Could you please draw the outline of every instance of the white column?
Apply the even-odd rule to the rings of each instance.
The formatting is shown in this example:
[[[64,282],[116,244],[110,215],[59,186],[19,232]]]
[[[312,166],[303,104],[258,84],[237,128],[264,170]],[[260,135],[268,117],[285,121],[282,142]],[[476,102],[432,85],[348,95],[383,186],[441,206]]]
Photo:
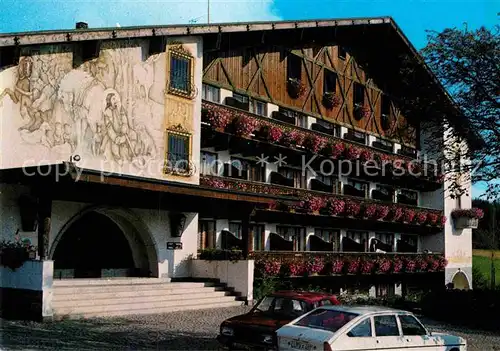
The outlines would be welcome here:
[[[220,92],[220,103],[223,104],[225,103],[225,98],[227,97],[231,97],[233,96],[233,92],[229,90],[223,89],[221,87]]]
[[[341,138],[344,138],[344,134],[348,132],[348,128],[344,126],[341,126],[340,129],[340,134]]]
[[[309,237],[314,235],[315,231],[315,228],[313,227],[306,227],[305,232],[306,247],[306,251],[310,251],[310,248]]]
[[[397,143],[394,143],[394,148],[393,146],[394,153],[398,153],[398,152],[401,148],[401,144]]]
[[[373,142],[376,141],[376,137],[373,135],[368,134],[367,136],[368,146],[372,146]]]
[[[317,119],[315,117],[307,116],[307,128],[310,129],[312,128],[312,124],[317,122]]]
[[[267,104],[267,111],[268,117],[272,117],[272,113],[274,112],[278,112],[279,110],[279,106],[274,104],[268,103]]]
[[[264,240],[265,246],[265,251],[270,251],[270,243],[269,241],[270,233],[276,233],[276,224],[268,223],[266,223],[265,226]]]

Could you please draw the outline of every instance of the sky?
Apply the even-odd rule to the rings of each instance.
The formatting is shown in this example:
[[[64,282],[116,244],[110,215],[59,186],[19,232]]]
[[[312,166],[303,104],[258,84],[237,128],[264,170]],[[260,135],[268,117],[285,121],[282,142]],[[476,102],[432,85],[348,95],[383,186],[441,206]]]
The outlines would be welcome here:
[[[0,0],[0,33],[22,32],[39,30],[72,29],[77,21],[87,22],[90,27],[105,27],[195,23],[207,23],[208,2],[210,2],[210,22],[264,21],[281,20],[296,20],[332,18],[392,16],[417,50],[426,45],[426,30],[440,31],[448,27],[460,27],[477,28],[483,25],[489,27],[499,24],[500,0],[442,0],[436,1],[410,0],[231,0],[88,0]],[[478,196],[485,190],[485,185],[477,184],[473,186],[473,196]]]

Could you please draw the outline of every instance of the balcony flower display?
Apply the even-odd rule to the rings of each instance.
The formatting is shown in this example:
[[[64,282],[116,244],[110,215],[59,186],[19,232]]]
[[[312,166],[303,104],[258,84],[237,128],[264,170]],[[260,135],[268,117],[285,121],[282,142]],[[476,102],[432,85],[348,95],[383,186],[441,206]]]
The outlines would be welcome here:
[[[287,84],[287,90],[289,94],[292,98],[297,98],[301,97],[305,94],[306,90],[305,86],[301,81],[300,79],[294,78],[289,78]]]
[[[448,260],[443,256],[441,256],[438,258],[439,266],[439,271],[444,271],[448,264]]]
[[[368,150],[362,150],[360,153],[359,158],[362,162],[366,162],[372,160],[374,157],[372,152]]]
[[[328,109],[332,109],[341,105],[342,100],[339,95],[333,92],[325,92],[323,96],[322,101],[323,105]]]
[[[223,131],[229,124],[232,121],[233,117],[232,113],[227,109],[216,106],[211,106],[211,108],[207,109],[206,116],[207,120],[214,129],[221,131]]]
[[[268,140],[273,143],[279,143],[283,136],[283,130],[277,127],[270,127],[269,130],[268,136]]]
[[[381,205],[377,205],[376,207],[376,211],[374,217],[374,219],[378,220],[382,220],[386,218],[388,216],[389,212],[389,207],[387,206]]]
[[[317,153],[325,147],[326,142],[325,138],[315,135],[309,134],[305,136],[303,146],[307,149],[314,153]]]
[[[447,218],[445,215],[441,215],[439,221],[439,223],[442,225],[440,226],[444,226],[446,224]]]
[[[323,149],[323,151],[324,155],[328,156],[334,159],[338,159],[344,152],[345,151],[345,147],[344,143],[336,141],[328,141]]]
[[[343,270],[345,261],[341,259],[336,259],[331,262],[331,273],[334,274],[341,274]]]
[[[359,272],[360,266],[361,263],[359,258],[354,258],[356,259],[349,259],[344,265],[346,269],[347,274],[356,274]]]
[[[281,139],[281,144],[288,147],[293,146],[302,146],[304,139],[304,135],[301,131],[292,130],[290,132],[284,133]]]
[[[389,220],[395,222],[399,221],[400,219],[403,215],[403,210],[402,208],[395,205],[393,206],[392,206],[389,212],[389,214],[387,218]]]
[[[410,258],[404,260],[404,268],[406,273],[412,273],[416,271],[417,267],[417,262],[414,260]]]
[[[333,216],[337,216],[343,213],[345,208],[345,202],[341,200],[337,199],[329,199],[327,203],[326,212]]]
[[[377,205],[373,204],[367,204],[363,206],[362,215],[363,218],[372,218],[375,216],[377,209]]]
[[[239,136],[250,137],[250,136],[253,132],[259,128],[259,122],[256,120],[252,118],[244,116],[239,116],[234,120],[235,134]]]
[[[423,224],[427,221],[428,216],[427,212],[423,211],[419,211],[415,216],[414,221],[415,219],[416,224],[422,225]]]
[[[452,211],[451,215],[453,219],[456,229],[473,228],[477,228],[479,219],[483,218],[484,214],[483,210],[476,208],[469,209],[456,209]]]
[[[401,273],[404,267],[404,261],[397,257],[393,260],[393,264],[392,268],[394,273]]]
[[[427,270],[429,272],[438,272],[440,268],[440,264],[439,260],[431,256],[432,257],[427,258],[427,265],[428,263]]]
[[[439,215],[435,213],[429,212],[427,218],[428,223],[431,225],[436,225],[438,221],[439,217]]]
[[[384,166],[385,164],[389,164],[391,160],[391,156],[388,155],[383,153],[378,153],[378,152],[374,154],[374,158],[376,162],[378,162],[380,167]]]
[[[401,219],[404,223],[411,223],[413,220],[415,216],[415,211],[407,208],[403,210],[403,213]]]
[[[361,119],[370,117],[371,113],[371,109],[368,107],[357,105],[354,112],[355,113],[355,117],[357,120],[361,120]]]
[[[361,209],[361,207],[359,203],[358,202],[350,201],[350,200],[345,202],[345,207],[344,211],[345,215],[349,217],[353,217],[358,215]]]
[[[362,259],[360,263],[360,273],[363,274],[369,274],[373,273],[375,267],[375,263],[370,259]]]
[[[300,276],[304,275],[305,271],[305,264],[299,260],[294,260],[287,263],[286,266],[290,276]]]
[[[265,260],[260,260],[255,263],[256,269],[262,276],[275,276],[279,275],[281,267],[281,262],[275,259],[269,259]]]
[[[359,159],[361,153],[361,149],[355,146],[351,145],[352,146],[348,146],[345,150],[345,155],[346,159],[351,160],[355,160]]]
[[[392,262],[387,258],[385,258],[381,257],[383,258],[378,258],[376,261],[376,272],[379,273],[389,273],[392,267]]]
[[[306,272],[310,275],[316,275],[322,272],[325,266],[324,260],[318,257],[316,257],[306,262],[305,268]]]
[[[419,272],[424,272],[428,269],[428,265],[429,265],[427,260],[422,257],[418,257],[415,261],[416,266],[416,270]]]
[[[317,212],[324,207],[325,207],[325,199],[321,197],[316,197],[312,196],[305,199],[300,202],[299,207],[307,212]]]
[[[222,189],[226,188],[226,183],[221,179],[211,178],[207,178],[204,184],[210,187]]]

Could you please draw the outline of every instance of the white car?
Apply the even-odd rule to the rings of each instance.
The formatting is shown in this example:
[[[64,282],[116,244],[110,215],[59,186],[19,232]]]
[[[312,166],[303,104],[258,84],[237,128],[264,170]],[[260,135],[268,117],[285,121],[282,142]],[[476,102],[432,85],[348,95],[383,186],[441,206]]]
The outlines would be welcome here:
[[[466,350],[467,346],[466,340],[457,336],[435,333],[430,333],[412,313],[383,307],[369,306],[322,306],[300,317],[278,329],[277,334],[279,351],[295,350],[328,351],[337,350],[348,351],[361,350],[365,351],[376,350],[392,350],[433,351],[437,350],[448,351],[459,351]]]

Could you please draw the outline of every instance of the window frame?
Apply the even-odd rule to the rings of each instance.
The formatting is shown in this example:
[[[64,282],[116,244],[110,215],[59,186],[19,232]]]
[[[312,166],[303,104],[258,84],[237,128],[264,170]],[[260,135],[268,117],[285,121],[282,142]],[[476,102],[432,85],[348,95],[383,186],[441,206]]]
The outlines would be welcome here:
[[[303,58],[291,52],[287,54],[286,65],[287,80],[293,79],[297,79],[299,81],[303,80],[302,79],[302,64]]]
[[[165,133],[165,158],[164,173],[182,176],[191,176],[194,170],[191,164],[192,152],[192,134],[184,130],[178,126],[179,127],[167,129]],[[187,146],[187,151],[186,155],[187,159],[185,161],[187,162],[186,169],[179,169],[175,167],[169,165],[170,157],[169,159],[170,149],[169,151],[170,137],[172,136],[181,137],[186,139]]]
[[[334,94],[335,94],[337,90],[338,76],[336,72],[327,68],[324,68],[323,75],[323,94],[329,93]],[[331,84],[333,84],[333,90],[329,83],[329,79],[326,78],[331,77],[332,81]]]
[[[267,117],[267,113],[268,111],[267,106],[267,102],[266,102],[262,100],[251,98],[248,99],[249,103],[249,112],[255,114],[259,116]],[[263,108],[263,114],[258,113],[256,110],[257,103],[258,104],[262,104]]]
[[[215,163],[216,164],[212,165],[213,170],[212,168],[210,175],[214,175],[218,176],[219,174],[218,153],[214,152],[206,151],[203,150],[199,153],[201,154],[200,167],[200,174],[204,175],[208,175],[205,172],[205,164],[204,155],[208,155],[215,156]]]
[[[168,93],[174,95],[190,99],[193,99],[195,94],[196,89],[194,87],[194,56],[189,53],[183,46],[179,44],[180,45],[173,45],[168,51],[168,62],[167,60],[168,68]],[[173,75],[172,61],[175,59],[188,61],[188,75],[186,84],[187,86],[187,90],[185,90],[172,86],[172,73]]]
[[[202,99],[208,101],[214,102],[216,103],[220,103],[220,88],[216,86],[210,84],[204,83],[202,83]],[[217,92],[216,97],[217,97],[216,101],[207,98],[207,94],[210,95],[215,91]],[[209,89],[214,89],[211,94],[209,94],[207,93],[211,90]]]
[[[380,314],[382,315],[377,315],[373,316],[373,331],[374,335],[376,338],[393,337],[401,337],[402,335],[401,327],[400,326],[398,316],[395,314]],[[398,333],[397,335],[377,335],[376,318],[380,318],[383,317],[390,317],[394,318],[394,319]]]
[[[361,320],[352,327],[349,330],[346,334],[349,338],[373,338],[374,336],[374,324],[372,318],[373,317],[367,317]],[[366,322],[367,321],[368,321],[370,328],[370,336],[361,336],[349,335],[352,331],[354,329],[360,326],[361,324]]]
[[[421,322],[414,316],[410,314],[398,314],[397,316],[400,328],[400,331],[403,336],[425,336],[429,335],[429,332]],[[425,333],[426,334],[421,335],[409,334],[405,334],[401,317],[408,317],[413,319],[416,323]]]

